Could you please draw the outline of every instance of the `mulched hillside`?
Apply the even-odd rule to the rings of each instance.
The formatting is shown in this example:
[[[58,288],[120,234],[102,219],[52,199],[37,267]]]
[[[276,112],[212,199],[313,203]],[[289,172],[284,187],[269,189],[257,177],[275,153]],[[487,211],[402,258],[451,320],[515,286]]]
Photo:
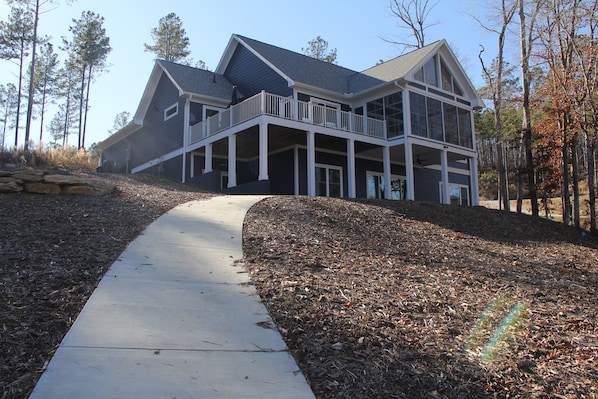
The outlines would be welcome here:
[[[425,397],[437,398],[506,397],[542,398],[547,397],[586,398],[598,397],[598,294],[598,240],[554,223],[477,208],[464,208],[409,202],[375,202],[299,197],[274,197],[257,204],[247,215],[244,234],[245,263],[257,288],[318,398]],[[131,240],[157,217],[178,204],[210,195],[152,176],[130,176],[102,175],[118,186],[110,197],[49,197],[27,194],[0,194],[0,398],[26,398],[61,340],[103,274]]]
[[[482,208],[465,208],[410,202],[354,201],[319,198],[272,198],[255,205],[247,218],[244,237],[247,266],[260,294],[319,398],[472,398],[482,397],[517,398],[597,398],[598,392],[598,241],[558,224],[521,215],[503,213]]]

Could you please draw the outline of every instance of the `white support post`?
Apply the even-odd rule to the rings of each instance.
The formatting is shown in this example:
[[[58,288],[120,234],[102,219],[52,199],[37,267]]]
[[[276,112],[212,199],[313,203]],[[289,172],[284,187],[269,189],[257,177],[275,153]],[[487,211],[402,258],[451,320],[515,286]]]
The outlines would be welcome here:
[[[356,182],[355,159],[355,143],[354,139],[347,139],[347,156],[348,190],[348,198],[356,198]]]
[[[477,160],[477,156],[468,159],[469,163],[470,177],[471,199],[471,206],[479,206],[479,192],[478,175]]]
[[[237,186],[236,160],[236,134],[231,134],[228,138],[228,188],[232,188]]]
[[[213,163],[212,158],[212,149],[213,145],[214,144],[210,143],[205,146],[205,152],[204,167],[203,174],[212,172],[212,167]]]
[[[260,114],[265,114],[267,109],[266,98],[266,94],[265,90],[262,90],[260,94],[261,95],[260,108]]]
[[[316,192],[315,171],[315,131],[307,131],[307,174],[308,196],[315,196]]]
[[[297,146],[295,146],[294,149],[294,195],[299,195],[300,187],[299,181],[300,177],[299,170],[299,150]]]
[[[442,186],[442,203],[446,204],[450,204],[450,190],[448,174],[448,166],[447,149],[443,149],[441,152],[441,164]]]
[[[392,199],[391,176],[391,168],[390,149],[389,145],[382,148],[383,152],[383,156],[384,184],[384,198],[388,200]]]
[[[269,180],[268,169],[268,125],[265,123],[260,123],[259,126],[259,175],[258,180]]]
[[[406,199],[411,201],[415,200],[414,181],[413,154],[412,145],[406,137],[404,146],[405,150],[405,157],[406,179],[406,188],[407,192]]]

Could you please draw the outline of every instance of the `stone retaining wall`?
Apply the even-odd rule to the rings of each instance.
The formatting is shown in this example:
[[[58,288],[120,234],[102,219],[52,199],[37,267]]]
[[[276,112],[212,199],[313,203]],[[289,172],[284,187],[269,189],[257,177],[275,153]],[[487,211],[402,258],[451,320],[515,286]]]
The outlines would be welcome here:
[[[59,174],[42,170],[0,170],[0,193],[15,192],[25,192],[42,194],[65,195],[94,195],[94,196],[110,194],[114,188],[113,184],[97,179],[92,179],[69,175]]]

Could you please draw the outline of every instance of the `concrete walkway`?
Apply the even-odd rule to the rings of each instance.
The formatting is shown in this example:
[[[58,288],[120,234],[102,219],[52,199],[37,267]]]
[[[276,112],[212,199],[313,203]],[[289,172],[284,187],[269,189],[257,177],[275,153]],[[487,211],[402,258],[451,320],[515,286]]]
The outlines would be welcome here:
[[[234,262],[242,258],[242,226],[247,209],[264,197],[248,196],[224,196],[181,205],[156,220],[126,249],[105,275],[63,341],[30,397],[34,399],[97,398],[158,398],[163,399],[208,398],[315,398],[252,285],[242,265]]]

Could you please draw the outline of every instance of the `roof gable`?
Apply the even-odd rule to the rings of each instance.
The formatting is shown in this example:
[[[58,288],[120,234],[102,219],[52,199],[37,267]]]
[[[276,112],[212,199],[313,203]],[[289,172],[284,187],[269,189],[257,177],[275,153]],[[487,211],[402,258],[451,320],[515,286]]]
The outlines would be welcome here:
[[[348,94],[354,92],[356,86],[361,90],[381,84],[380,80],[370,76],[359,76],[359,72],[327,62],[302,54],[238,35],[233,35],[229,46],[218,67],[216,72],[223,73],[231,59],[236,45],[243,45],[251,51],[289,82],[289,86],[300,84],[306,85],[340,94]]]
[[[230,100],[233,86],[225,77],[219,74],[209,71],[166,61],[162,60],[158,60],[157,62],[182,94],[193,94],[222,99],[226,100]]]

